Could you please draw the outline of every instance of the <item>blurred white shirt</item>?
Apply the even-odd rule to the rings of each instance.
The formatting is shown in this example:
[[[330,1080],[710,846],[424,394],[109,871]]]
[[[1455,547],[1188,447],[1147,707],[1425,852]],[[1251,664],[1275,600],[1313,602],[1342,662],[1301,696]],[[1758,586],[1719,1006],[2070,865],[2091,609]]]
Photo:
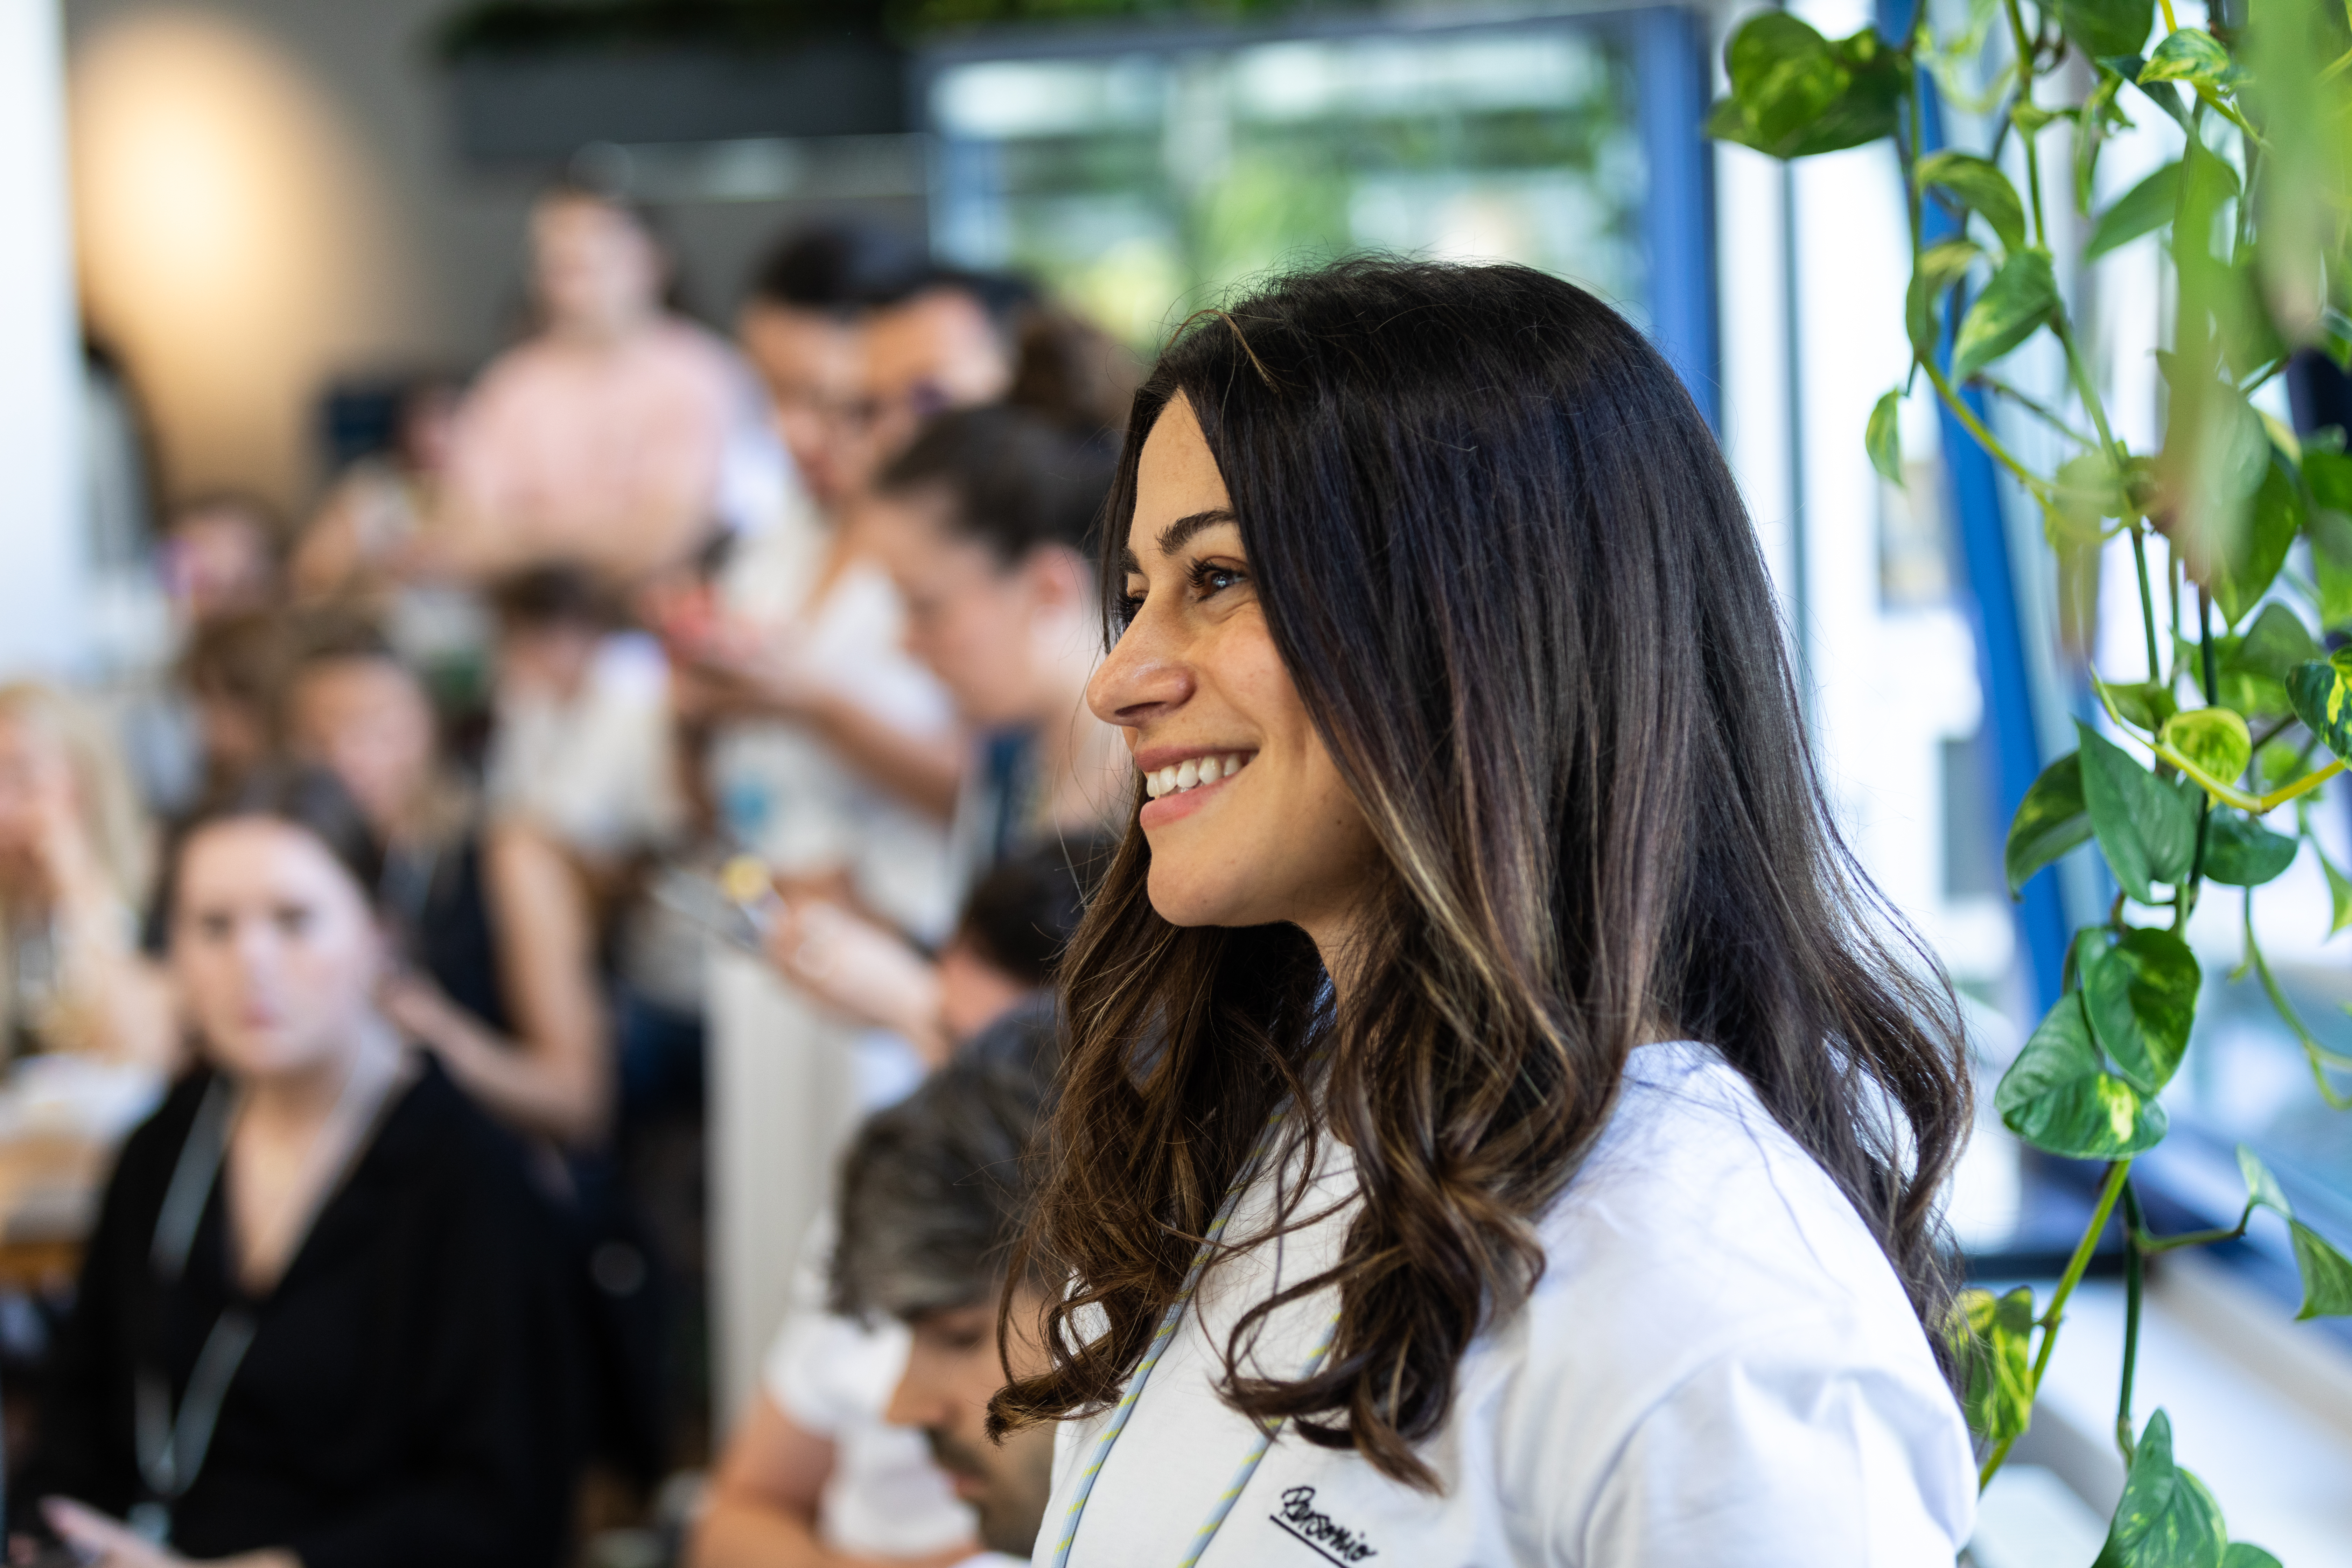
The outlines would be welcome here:
[[[845,1552],[908,1557],[934,1552],[976,1537],[977,1517],[958,1499],[919,1430],[887,1424],[881,1417],[907,1367],[909,1331],[894,1319],[867,1325],[824,1310],[834,1231],[829,1213],[813,1224],[797,1260],[791,1312],[772,1344],[761,1371],[763,1391],[797,1426],[835,1444],[835,1462],[820,1498],[819,1533],[827,1545]]]

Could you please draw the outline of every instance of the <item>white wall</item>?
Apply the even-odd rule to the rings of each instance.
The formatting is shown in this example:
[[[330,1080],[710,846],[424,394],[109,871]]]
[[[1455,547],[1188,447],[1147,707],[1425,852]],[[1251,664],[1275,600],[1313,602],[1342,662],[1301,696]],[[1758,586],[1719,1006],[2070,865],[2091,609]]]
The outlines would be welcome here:
[[[67,190],[60,29],[56,0],[0,0],[0,212],[7,215],[6,241],[0,245],[0,673],[68,668],[80,649],[81,564],[77,420],[80,370]]]

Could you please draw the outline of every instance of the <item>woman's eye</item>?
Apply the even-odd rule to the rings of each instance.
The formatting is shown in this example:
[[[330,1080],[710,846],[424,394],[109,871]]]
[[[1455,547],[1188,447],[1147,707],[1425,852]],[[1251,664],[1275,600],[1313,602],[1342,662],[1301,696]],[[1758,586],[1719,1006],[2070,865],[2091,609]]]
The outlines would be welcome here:
[[[1248,582],[1248,573],[1238,568],[1206,562],[1194,564],[1190,574],[1193,590],[1197,595],[1206,598]]]
[[[274,919],[280,931],[289,937],[300,937],[308,932],[313,921],[312,910],[298,906],[287,906],[275,911]]]
[[[1115,602],[1114,606],[1118,625],[1122,628],[1130,624],[1140,612],[1144,603],[1144,595],[1141,592],[1131,589],[1121,594]]]
[[[206,914],[199,917],[196,922],[198,931],[202,938],[209,942],[221,942],[228,940],[233,931],[233,922],[226,915]]]

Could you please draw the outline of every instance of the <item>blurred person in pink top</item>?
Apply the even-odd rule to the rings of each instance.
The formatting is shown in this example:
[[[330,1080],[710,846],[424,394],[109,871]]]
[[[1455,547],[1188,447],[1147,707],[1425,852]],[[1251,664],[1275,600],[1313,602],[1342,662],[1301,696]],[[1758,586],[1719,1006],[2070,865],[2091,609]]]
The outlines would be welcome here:
[[[615,200],[585,188],[561,185],[541,199],[532,215],[533,285],[543,330],[491,363],[458,412],[435,552],[441,565],[477,580],[539,563],[572,563],[613,581],[627,581],[688,558],[721,529],[757,530],[782,493],[785,458],[766,426],[749,373],[721,339],[665,308],[667,259],[638,216]]]

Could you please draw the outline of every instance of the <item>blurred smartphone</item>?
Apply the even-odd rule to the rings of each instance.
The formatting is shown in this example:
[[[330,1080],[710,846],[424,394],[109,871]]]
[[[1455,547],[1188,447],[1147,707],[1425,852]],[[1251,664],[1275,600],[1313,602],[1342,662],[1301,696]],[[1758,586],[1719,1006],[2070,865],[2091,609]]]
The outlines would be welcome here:
[[[652,880],[649,890],[656,902],[727,944],[757,954],[763,952],[761,924],[750,910],[729,896],[716,877],[678,868],[667,868]]]

